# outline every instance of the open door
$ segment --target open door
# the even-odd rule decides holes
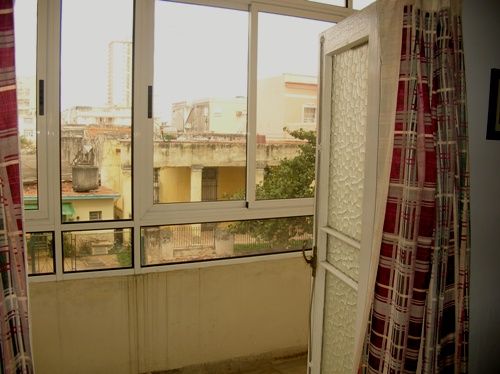
[[[318,139],[316,222],[316,269],[313,290],[312,336],[309,354],[309,365],[308,372],[314,374],[357,373],[356,354],[364,338],[363,324],[367,317],[367,298],[374,226],[376,192],[380,71],[380,63],[376,8],[375,4],[333,26],[321,35],[320,124]]]

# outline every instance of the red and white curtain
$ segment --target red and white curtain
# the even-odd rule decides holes
[[[378,265],[375,271],[374,290],[361,371],[368,373],[467,373],[468,351],[469,278],[470,229],[469,224],[469,171],[465,79],[460,1],[429,1],[397,1],[401,6],[401,48],[395,113],[393,125],[393,141],[388,193],[385,208]]]
[[[19,144],[17,118],[17,108],[14,49],[14,19],[13,0],[0,0],[0,292],[0,373],[33,373],[29,334],[27,280],[26,273],[22,216],[23,212],[19,158]]]

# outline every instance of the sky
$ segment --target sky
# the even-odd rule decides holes
[[[169,120],[171,103],[178,101],[202,99],[208,97],[224,97],[247,96],[248,22],[247,12],[175,3],[155,1],[154,70],[155,115]],[[107,102],[107,59],[109,41],[132,40],[133,0],[62,0],[61,61],[61,110],[77,105],[101,106]],[[331,25],[325,22],[261,13],[259,19],[258,79],[288,73],[317,75],[319,34]],[[34,75],[35,64],[36,28],[35,0],[16,1],[16,67],[20,75]]]
[[[37,33],[36,26],[37,25],[36,18],[36,0],[24,0],[15,2],[15,10],[14,14],[16,45],[16,67],[17,73],[26,76],[34,76],[36,67],[36,59],[33,58],[36,48],[36,37]]]

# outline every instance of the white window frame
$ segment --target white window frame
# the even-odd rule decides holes
[[[45,80],[45,116],[37,116],[38,142],[37,156],[38,160],[39,210],[25,212],[26,232],[53,231],[54,238],[55,274],[30,277],[32,282],[120,275],[126,275],[249,262],[301,256],[301,253],[279,253],[255,257],[238,257],[227,259],[141,267],[140,227],[210,222],[258,219],[314,215],[314,198],[255,201],[256,137],[257,54],[259,13],[271,13],[330,22],[338,22],[353,13],[351,0],[348,7],[341,7],[301,0],[180,0],[176,2],[226,8],[249,12],[249,22],[247,115],[247,201],[226,201],[164,204],[153,204],[153,120],[147,117],[147,98],[148,86],[153,86],[154,10],[155,0],[134,0],[134,35],[133,130],[133,178],[132,182],[133,210],[133,219],[114,221],[97,221],[62,223],[60,208],[61,195],[60,186],[60,60],[61,0],[38,0],[38,28],[37,79]],[[134,268],[129,269],[89,271],[78,273],[63,273],[62,233],[68,231],[111,229],[115,228],[132,228]]]
[[[37,9],[37,15],[38,21],[37,28],[36,75],[35,79],[36,99],[36,115],[35,119],[36,123],[37,161],[37,201],[38,209],[25,211],[24,218],[35,226],[37,222],[43,225],[49,218],[48,179],[46,178],[48,167],[47,160],[43,157],[47,152],[47,143],[48,139],[47,135],[46,120],[47,108],[45,104],[45,115],[40,115],[39,108],[39,82],[43,79],[46,87],[47,59],[47,51],[39,46],[47,44],[47,36],[46,32],[47,26],[47,12],[46,5],[44,0],[38,0]]]

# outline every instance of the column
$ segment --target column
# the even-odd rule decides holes
[[[261,162],[257,161],[256,165],[256,169],[255,173],[256,177],[256,185],[257,185],[263,182],[264,178],[265,170],[265,162]]]
[[[191,165],[191,177],[190,186],[191,190],[190,201],[193,202],[198,202],[202,200],[202,175],[203,165]],[[201,244],[201,224],[191,224],[191,246],[195,246]]]
[[[202,175],[203,165],[191,165],[191,173],[190,186],[191,190],[190,195],[190,202],[197,202],[201,201],[202,197]]]

